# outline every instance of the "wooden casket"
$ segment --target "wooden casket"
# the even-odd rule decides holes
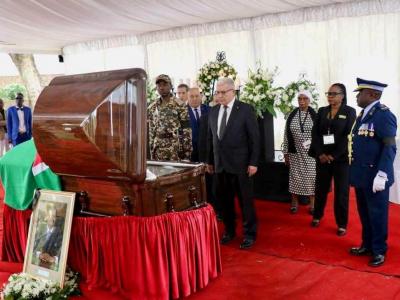
[[[79,200],[78,210],[82,213],[104,215],[131,215],[150,216],[157,215],[170,211],[179,211],[198,207],[205,203],[206,195],[204,174],[205,170],[204,165],[179,162],[155,162],[146,160],[147,138],[146,103],[146,72],[140,68],[58,77],[52,80],[39,96],[33,113],[33,135],[38,153],[54,172],[60,175],[64,190],[76,192]]]

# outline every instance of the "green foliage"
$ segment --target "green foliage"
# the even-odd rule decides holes
[[[147,80],[146,84],[147,100],[148,105],[157,99],[157,96],[156,87],[152,81],[148,80]]]
[[[26,89],[23,85],[19,84],[10,84],[5,87],[0,89],[0,98],[6,101],[9,100],[14,100],[18,92],[19,93],[23,93],[26,97]]]

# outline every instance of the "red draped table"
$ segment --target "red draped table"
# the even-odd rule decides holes
[[[80,272],[89,289],[104,288],[119,294],[128,299],[164,299],[184,297],[189,295],[204,287],[221,272],[221,265],[218,233],[215,214],[210,205],[205,207],[190,211],[171,213],[153,217],[137,217],[133,216],[102,218],[74,217],[71,235],[68,263],[73,269]],[[29,223],[30,211],[17,211],[4,204],[3,224],[2,261],[23,262]]]

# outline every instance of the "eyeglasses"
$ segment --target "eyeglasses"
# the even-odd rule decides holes
[[[343,93],[338,92],[340,93],[336,92],[326,92],[325,95],[328,96],[333,96],[334,97]]]
[[[233,91],[235,89],[229,89],[225,91],[215,91],[214,95],[219,96],[217,95],[225,96],[227,92],[228,94],[229,91]]]

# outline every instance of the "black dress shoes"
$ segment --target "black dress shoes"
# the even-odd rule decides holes
[[[235,237],[235,235],[233,234],[224,233],[220,241],[220,244],[224,244],[223,245],[228,243],[234,239]]]
[[[313,219],[310,225],[312,227],[318,227],[320,224],[320,220],[316,219]]]
[[[346,235],[347,231],[345,228],[339,227],[337,231],[337,235],[339,236],[343,236]]]
[[[384,264],[385,260],[385,255],[379,254],[378,255],[374,255],[370,261],[369,261],[368,265],[372,267],[378,267]]]
[[[372,255],[372,251],[362,246],[360,247],[352,247],[349,252],[350,252],[351,255],[358,256],[367,256]]]
[[[242,243],[240,245],[240,249],[248,249],[252,247],[255,242],[255,240],[251,239],[244,239]]]

